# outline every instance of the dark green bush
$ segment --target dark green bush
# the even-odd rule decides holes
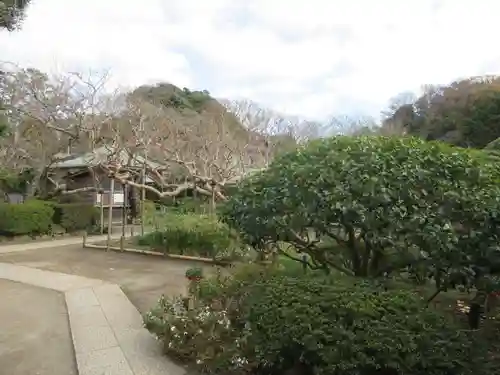
[[[436,375],[481,373],[480,366],[482,362],[471,334],[461,330],[443,315],[425,307],[420,297],[407,291],[392,290],[386,291],[363,282],[356,283],[349,279],[345,281],[322,278],[276,276],[267,280],[254,283],[251,292],[245,300],[241,319],[251,327],[246,336],[247,342],[254,356],[254,361],[274,375],[297,367],[308,368],[314,374],[370,375],[374,374],[415,375]]]
[[[234,256],[239,247],[236,238],[226,225],[219,222],[216,218],[207,215],[187,214],[177,214],[167,213],[161,217],[158,231],[152,232],[138,238],[138,244],[142,246],[148,246],[160,251],[174,254],[193,255],[220,259]]]
[[[62,203],[54,205],[54,216],[53,220],[55,224],[61,225],[67,232],[72,232],[90,229],[95,226],[99,218],[99,208],[87,203]]]
[[[51,229],[54,210],[51,204],[47,202],[36,200],[28,200],[24,203],[20,204],[16,204],[0,203],[0,232],[8,236],[25,235],[34,235],[47,234]]]
[[[220,219],[239,232],[242,239],[262,253],[267,253],[277,244],[284,243],[309,255],[314,263],[360,277],[378,277],[425,265],[427,274],[439,274],[442,282],[446,283],[457,272],[468,274],[471,266],[494,263],[500,232],[500,208],[499,163],[492,162],[479,152],[413,138],[379,137],[368,136],[358,137],[340,136],[311,142],[295,151],[275,158],[268,168],[243,180],[222,211]]]
[[[166,353],[197,363],[207,372],[230,371],[235,374],[283,374],[293,370],[303,374],[374,375],[378,374],[393,375],[441,375],[484,374],[483,348],[470,332],[462,331],[444,315],[425,306],[420,297],[407,291],[385,290],[365,281],[306,275],[293,277],[281,274],[279,270],[247,265],[233,277],[201,280],[192,310],[185,310],[180,300],[161,300],[159,305],[145,317],[146,326],[164,340]]]

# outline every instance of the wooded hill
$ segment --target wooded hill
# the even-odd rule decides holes
[[[427,140],[438,140],[458,146],[476,148],[483,148],[500,137],[500,76],[480,76],[455,81],[447,85],[428,85],[420,96],[407,95],[395,100],[387,113],[382,125],[382,131],[389,133],[414,135]]]

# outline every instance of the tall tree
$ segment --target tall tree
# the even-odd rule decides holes
[[[25,14],[25,11],[30,1],[31,0],[0,0],[0,28],[6,29],[11,31],[18,27]]]

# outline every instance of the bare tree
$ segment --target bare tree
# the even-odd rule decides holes
[[[226,113],[208,114],[193,116],[182,114],[170,108],[162,108],[133,98],[128,105],[126,113],[121,114],[128,124],[116,128],[113,143],[116,155],[119,149],[125,151],[132,159],[134,155],[140,155],[142,160],[149,159],[158,163],[145,163],[146,174],[156,183],[147,185],[137,182],[137,170],[123,161],[100,165],[120,183],[151,191],[159,197],[175,197],[190,188],[200,194],[222,200],[227,199],[226,187],[234,183],[253,169],[263,167],[265,163],[258,148],[265,147],[264,141],[260,144],[256,143],[247,130],[234,128],[233,118]]]
[[[397,112],[399,108],[409,105],[413,105],[417,100],[415,93],[407,91],[400,93],[389,99],[389,102],[387,108],[381,112],[382,120],[393,117],[396,112]],[[432,90],[432,86],[428,86],[428,89]]]
[[[377,125],[375,119],[370,116],[364,115],[339,115],[330,119],[324,127],[324,135],[357,135],[370,134],[376,129]]]
[[[24,69],[12,64],[4,64],[1,69],[2,75],[0,82],[0,97],[8,123],[8,136],[2,139],[2,159],[4,166],[20,170],[24,168],[32,169],[34,173],[34,180],[30,194],[34,193],[46,168],[63,154],[71,153],[73,146],[87,139],[96,140],[92,136],[107,118],[103,114],[100,102],[107,76],[105,75],[95,79],[74,73],[60,76],[50,76],[35,69]]]
[[[135,188],[146,189],[161,197],[175,197],[189,189],[221,201],[227,198],[227,187],[235,183],[250,172],[265,167],[276,152],[276,145],[288,138],[295,145],[297,136],[289,123],[282,121],[254,124],[248,128],[243,127],[233,114],[225,110],[216,102],[200,111],[184,111],[174,107],[165,106],[133,92],[104,94],[107,76],[96,78],[73,73],[57,76],[50,76],[33,69],[22,69],[14,65],[4,64],[0,85],[0,99],[4,104],[9,124],[10,134],[3,140],[2,159],[14,168],[31,168],[35,173],[34,189],[38,187],[44,171],[63,156],[76,152],[87,152],[93,161],[89,166],[96,179],[103,172],[120,183]],[[97,189],[97,184],[71,191],[54,180],[58,193],[66,194]],[[153,182],[146,183],[145,175]]]
[[[249,100],[239,100],[237,101],[225,101],[224,104],[228,110],[232,112],[250,132],[257,139],[264,140],[267,147],[262,149],[265,153],[266,161],[268,164],[273,157],[282,152],[290,151],[296,148],[298,144],[303,143],[321,136],[321,125],[317,122],[304,120],[296,116],[288,116],[267,108],[265,108],[256,103]]]

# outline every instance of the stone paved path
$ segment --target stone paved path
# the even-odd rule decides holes
[[[149,311],[157,302],[159,297],[163,294],[171,296],[183,294],[187,291],[187,281],[185,277],[186,270],[194,266],[200,266],[200,264],[186,261],[165,259],[157,257],[139,254],[127,253],[84,248],[80,245],[73,245],[0,254],[0,263],[8,263],[55,272],[70,274],[89,278],[102,280],[119,285],[130,300],[141,313]],[[209,265],[202,265],[204,272],[208,275],[216,271],[216,268]]]
[[[25,243],[16,244],[8,245],[0,245],[0,254],[4,253],[8,253],[24,251],[35,249],[48,248],[60,247],[65,246],[82,244],[83,238],[81,237],[69,237],[71,238],[56,239],[52,240],[36,241]],[[95,236],[91,236],[87,238],[87,243],[92,243],[99,242],[107,240],[107,235],[99,235]],[[120,233],[110,235],[112,240],[116,240],[121,237],[121,233]],[[130,236],[129,232],[126,237]]]
[[[0,374],[13,375],[78,375],[64,294],[56,291],[16,282],[0,279]]]
[[[142,319],[139,313],[122,291],[118,285],[95,279],[37,269],[5,263],[0,263],[0,279],[9,280],[54,290],[64,293],[69,319],[73,343],[79,375],[181,375],[186,373],[185,369],[175,364],[162,355],[160,346],[157,342],[142,325]]]

